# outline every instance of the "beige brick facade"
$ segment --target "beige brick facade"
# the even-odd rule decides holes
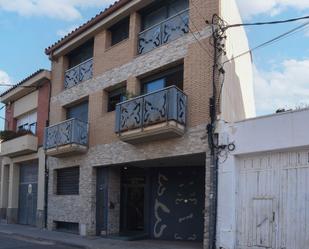
[[[130,27],[129,38],[115,45],[110,48],[110,32],[104,28],[100,29],[94,36],[94,74],[92,79],[81,83],[71,88],[64,90],[63,86],[65,69],[67,68],[67,59],[63,56],[52,58],[52,79],[53,77],[50,119],[51,125],[65,120],[65,107],[86,98],[89,100],[89,151],[84,155],[60,158],[48,157],[49,176],[50,184],[49,189],[48,228],[54,228],[54,221],[76,222],[86,227],[86,234],[93,236],[96,232],[96,167],[103,166],[109,166],[109,199],[115,206],[113,210],[108,213],[108,222],[107,233],[112,234],[119,231],[120,209],[120,187],[119,168],[112,166],[126,163],[152,160],[160,158],[168,158],[208,152],[206,126],[209,121],[209,99],[212,94],[212,81],[213,49],[209,42],[211,35],[211,28],[206,24],[205,19],[211,20],[213,13],[219,13],[219,1],[207,0],[190,0],[190,28],[195,34],[189,33],[178,39],[142,55],[137,55],[137,39],[141,22],[139,14],[135,11],[130,12]],[[188,95],[188,114],[187,129],[184,136],[178,138],[166,139],[134,145],[122,142],[115,133],[115,112],[107,112],[107,91],[117,85],[126,85],[127,91],[134,94],[141,94],[140,79],[146,76],[180,64],[184,65],[184,82],[183,91]],[[55,169],[80,165],[80,192],[78,196],[57,196],[54,191],[55,185]],[[208,197],[206,191],[205,206],[205,249],[208,242],[207,228],[208,224]],[[206,190],[208,189],[210,179],[206,178]],[[209,157],[203,166],[208,167]]]

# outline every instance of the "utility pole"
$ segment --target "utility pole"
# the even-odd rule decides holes
[[[212,16],[211,28],[212,26],[213,58],[212,87],[212,96],[209,101],[210,122],[207,127],[209,150],[210,148],[210,163],[209,176],[208,178],[210,182],[209,203],[210,201],[209,210],[209,249],[216,249],[216,240],[217,218],[217,203],[218,181],[218,155],[217,138],[215,132],[215,128],[220,104],[220,100],[221,91],[217,94],[218,86],[221,88],[218,83],[219,83],[220,74],[224,74],[223,66],[220,65],[220,60],[222,55],[225,54],[225,37],[223,28],[224,24],[223,20],[216,14]]]

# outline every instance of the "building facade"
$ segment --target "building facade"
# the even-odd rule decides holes
[[[207,178],[210,165],[206,126],[210,122],[209,100],[212,95],[213,65],[212,27],[205,22],[217,14],[223,17],[228,16],[231,22],[241,22],[236,5],[215,0],[184,0],[166,1],[120,0],[46,50],[52,62],[52,85],[50,107],[50,126],[46,128],[44,147],[48,157],[47,162],[49,177],[48,200],[48,228],[73,232],[84,235],[122,236],[134,239],[143,238],[204,242],[205,248],[208,243],[209,201],[209,186],[211,179]],[[239,61],[228,63],[226,70],[226,81],[223,87],[219,111],[222,117],[232,121],[254,115],[250,57],[245,56]],[[249,47],[243,28],[238,28],[226,39],[227,53],[221,62]],[[219,89],[221,79],[217,79],[215,83]],[[240,40],[243,46],[237,46]],[[231,10],[233,15],[229,14],[227,10]]]
[[[228,156],[220,159],[219,172],[217,248],[232,249],[241,248],[245,249],[254,248],[292,248],[299,249],[308,247],[309,234],[306,232],[309,226],[308,214],[309,210],[308,188],[309,166],[309,140],[306,121],[309,120],[309,109],[292,111],[245,120],[234,123],[220,122],[216,130],[222,136],[221,146],[228,143],[234,144]]]
[[[1,220],[5,220],[8,223],[15,223],[40,227],[44,227],[46,218],[45,213],[46,206],[45,199],[45,153],[43,148],[44,134],[44,129],[48,120],[50,88],[50,72],[45,70],[39,70],[12,88],[1,94],[0,101],[6,105],[5,120],[5,131],[1,132],[1,148],[2,164],[1,162],[0,208]]]

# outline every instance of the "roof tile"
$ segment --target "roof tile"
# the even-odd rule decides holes
[[[45,49],[45,54],[49,55],[55,50],[71,40],[75,37],[82,33],[89,28],[108,16],[109,15],[123,6],[132,1],[133,0],[118,0],[105,9],[85,23],[80,26],[62,38],[60,39],[52,45]]]

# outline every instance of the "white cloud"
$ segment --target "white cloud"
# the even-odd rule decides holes
[[[265,114],[274,113],[278,108],[292,109],[309,104],[309,59],[307,60],[287,60],[282,63],[282,70],[261,71],[256,68],[254,69],[255,89],[256,106],[258,114]]]
[[[58,30],[57,33],[58,36],[63,37],[70,33],[78,27],[78,25],[75,25],[71,26],[65,29]]]
[[[0,70],[0,84],[10,84],[11,81],[9,75],[4,71]]]
[[[299,10],[308,10],[309,8],[309,1],[307,0],[237,0],[238,5],[241,13],[244,19],[249,19],[254,16],[256,15],[263,14],[267,14],[271,16],[277,15],[286,10],[289,8],[293,8]]]
[[[11,80],[8,74],[4,71],[0,70],[0,92],[2,92],[8,89],[11,86],[4,86],[2,85],[7,85],[11,84]]]
[[[0,0],[0,9],[11,12],[15,12],[22,16],[39,16],[52,18],[70,21],[75,20],[81,18],[80,9],[92,7],[101,7],[102,9],[109,4],[113,3],[115,0]]]

